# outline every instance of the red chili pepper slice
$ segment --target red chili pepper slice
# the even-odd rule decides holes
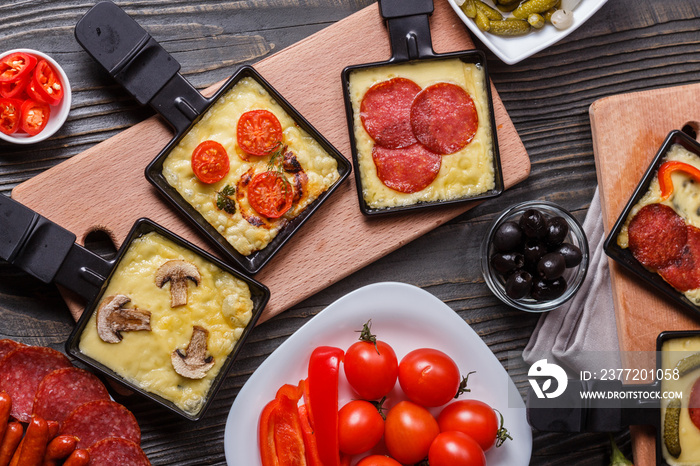
[[[672,173],[679,171],[683,172],[692,178],[696,181],[700,182],[700,170],[693,166],[683,162],[677,161],[670,161],[662,164],[658,171],[658,177],[661,194],[661,200],[665,200],[673,193],[674,189],[671,177]]]
[[[56,105],[60,103],[64,93],[63,86],[58,74],[47,61],[42,59],[37,64],[32,77],[32,82],[34,89],[41,97],[44,101],[50,105]]]
[[[313,417],[312,422],[316,436],[319,450],[319,456],[324,466],[340,466],[340,460],[338,438],[338,381],[340,364],[344,355],[344,351],[336,347],[320,346],[313,350],[310,358],[308,370],[308,388],[310,405]]]
[[[21,123],[21,109],[23,104],[21,100],[6,98],[2,98],[0,101],[0,132],[7,134],[12,134],[19,130]]]
[[[25,88],[28,97],[33,100],[37,102],[45,103],[49,104],[44,99],[36,90],[35,85],[33,81],[33,79],[29,79],[29,80]]]
[[[24,78],[16,81],[0,83],[0,96],[7,98],[22,98],[30,80],[31,76],[27,76]]]
[[[22,52],[15,52],[5,57],[0,60],[0,82],[11,82],[21,80],[29,75],[37,63],[37,58],[30,54]]]
[[[21,129],[31,135],[35,135],[41,132],[45,128],[50,116],[50,108],[48,104],[34,101],[28,98],[21,106]]]

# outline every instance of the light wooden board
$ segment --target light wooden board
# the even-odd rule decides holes
[[[594,151],[606,234],[611,230],[638,183],[669,132],[689,124],[697,130],[700,119],[700,109],[697,104],[700,94],[700,84],[684,86],[614,96],[595,101],[590,109]],[[657,335],[664,330],[700,329],[700,321],[676,305],[666,302],[661,294],[655,292],[633,275],[609,259],[611,270],[611,279],[620,346],[622,351],[655,351]],[[655,431],[648,428],[632,428],[635,465],[642,466],[655,464]]]
[[[11,194],[14,198],[75,233],[81,243],[89,232],[99,229],[107,232],[118,247],[136,219],[145,216],[206,249],[212,250],[158,195],[144,177],[144,168],[162,149],[172,137],[171,131],[159,117],[153,117],[99,144],[16,187]],[[437,209],[415,214],[367,219],[359,211],[355,185],[351,175],[262,271],[254,277],[271,288],[271,299],[260,321],[265,320],[464,212],[474,205]],[[351,153],[341,85],[341,72],[346,66],[388,60],[391,54],[388,36],[376,3],[347,18],[255,64],[255,68],[348,159]],[[530,162],[524,147],[496,91],[492,88],[505,187],[509,187],[525,179],[529,174]],[[445,0],[436,0],[435,11],[430,20],[435,51],[441,53],[474,48],[465,28]],[[66,300],[74,316],[78,317],[85,305],[65,292]]]

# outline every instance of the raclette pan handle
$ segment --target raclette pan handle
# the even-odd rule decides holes
[[[142,105],[149,104],[180,134],[187,130],[191,124],[204,110],[209,102],[179,73],[180,64],[137,23],[118,6],[111,2],[105,1],[94,5],[77,23],[75,29],[76,40],[98,63]]]
[[[429,19],[434,10],[433,0],[379,0],[380,15],[385,19],[390,38],[392,53],[391,62],[400,62],[432,57],[436,55],[432,47]]]
[[[44,283],[54,282],[67,288],[89,301],[96,296],[114,264],[75,243],[76,235],[7,196],[0,194],[0,258],[21,269]]]

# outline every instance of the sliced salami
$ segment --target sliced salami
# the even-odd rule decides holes
[[[389,149],[379,146],[373,148],[372,156],[377,169],[377,175],[384,185],[399,192],[412,193],[425,189],[436,178],[441,166],[441,155],[432,152],[419,143],[400,149]]]
[[[88,448],[100,440],[112,437],[120,437],[140,445],[140,428],[133,414],[126,408],[120,404],[110,400],[98,400],[79,405],[64,421],[60,430],[60,434],[73,435],[80,439],[77,448]]]
[[[475,135],[478,128],[478,114],[473,100],[465,90],[458,85],[443,82],[435,84],[424,89],[414,99],[410,113],[411,126],[416,139],[432,151],[441,154],[451,154],[460,150],[470,143]]]
[[[672,286],[681,292],[700,288],[700,229],[691,225],[687,225],[687,241],[683,248],[679,257],[673,260],[667,265],[659,269],[658,273]]]
[[[411,108],[414,98],[421,90],[420,86],[408,79],[397,77],[374,85],[365,93],[360,106],[360,116],[363,126],[375,143],[387,148],[395,149],[409,146],[417,142],[412,130],[410,116]]]
[[[40,383],[35,396],[33,408],[33,414],[38,415],[47,420],[54,420],[61,424],[75,408],[85,403],[97,400],[109,400],[110,396],[104,384],[92,373],[76,367],[58,369],[47,374]]]
[[[122,438],[107,438],[93,444],[88,450],[90,458],[89,466],[111,466],[115,465],[128,466],[150,466],[150,462],[140,446],[133,442]]]
[[[21,346],[8,354],[0,362],[0,391],[5,390],[12,398],[12,405],[11,416],[22,422],[30,422],[35,395],[40,383],[45,375],[57,369],[72,366],[67,357],[61,353],[51,348],[34,346]]]
[[[691,420],[694,425],[700,430],[700,379],[697,379],[694,383],[691,389],[688,404],[688,413]]]
[[[0,339],[0,361],[8,354],[15,349],[21,346],[26,346],[21,343],[12,340],[6,339]]]
[[[687,228],[684,220],[671,207],[661,204],[650,204],[641,208],[631,221],[628,227],[629,248],[635,258],[643,265],[652,269],[660,269],[675,261],[679,260],[687,241]]]

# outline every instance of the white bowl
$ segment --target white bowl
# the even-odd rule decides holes
[[[13,53],[19,52],[28,53],[33,55],[40,59],[45,59],[60,76],[64,92],[63,98],[59,104],[55,106],[50,106],[50,115],[49,120],[45,128],[39,133],[33,136],[23,132],[19,132],[9,135],[0,132],[0,139],[17,144],[33,144],[45,140],[54,134],[65,122],[69,113],[72,99],[70,83],[66,74],[62,68],[54,59],[40,51],[29,49],[15,49],[0,53],[0,59]]]
[[[573,23],[569,28],[562,30],[557,29],[550,24],[545,25],[542,29],[532,31],[526,35],[509,37],[499,36],[481,31],[476,25],[473,19],[467,17],[454,0],[447,0],[460,19],[464,22],[474,35],[506,64],[515,64],[537,53],[569,35],[587,20],[605,4],[608,0],[581,0],[572,12],[574,17]],[[487,4],[494,6],[493,0],[483,0]],[[507,17],[511,13],[502,13]]]

